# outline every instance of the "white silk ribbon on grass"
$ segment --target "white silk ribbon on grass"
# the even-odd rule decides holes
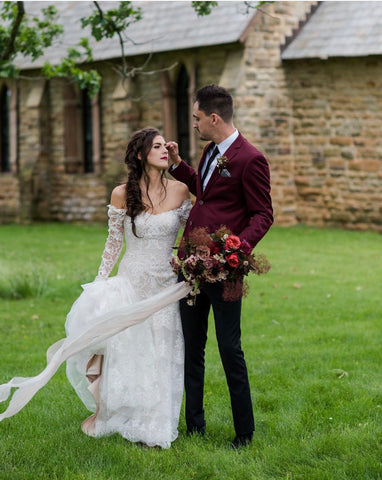
[[[17,388],[13,395],[7,409],[0,416],[0,421],[13,416],[21,410],[33,397],[52,377],[64,361],[85,349],[99,344],[129,327],[142,322],[158,311],[186,296],[192,289],[186,282],[181,282],[164,289],[154,296],[107,312],[98,316],[92,325],[87,327],[83,332],[78,332],[74,335],[70,335],[50,346],[47,352],[47,366],[39,375],[27,378],[21,377],[15,377],[7,383],[0,386],[0,402],[6,401],[11,394],[11,388]]]

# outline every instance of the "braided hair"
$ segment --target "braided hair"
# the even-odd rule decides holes
[[[150,183],[150,179],[147,173],[147,157],[152,147],[154,138],[161,134],[155,128],[147,127],[134,133],[129,142],[126,149],[125,160],[128,170],[128,179],[126,185],[126,205],[127,215],[131,218],[133,234],[137,237],[135,221],[136,216],[148,208],[154,208],[148,193]],[[150,205],[145,205],[142,200],[142,195],[139,183],[142,176],[145,182],[147,199],[149,199]],[[163,170],[161,180],[162,185],[166,193],[166,188],[163,181],[165,172]]]

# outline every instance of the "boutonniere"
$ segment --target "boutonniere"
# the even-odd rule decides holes
[[[231,175],[227,169],[228,163],[228,158],[225,156],[219,156],[217,159],[217,166],[219,174],[224,177],[231,177]]]

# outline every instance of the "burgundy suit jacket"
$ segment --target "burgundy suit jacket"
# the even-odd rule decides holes
[[[273,213],[270,192],[270,176],[268,163],[263,155],[240,134],[238,137],[224,154],[228,159],[227,168],[231,176],[222,176],[216,167],[203,193],[201,185],[201,170],[209,145],[205,147],[197,172],[183,160],[175,169],[170,172],[174,178],[186,184],[191,192],[196,198],[184,231],[184,237],[193,229],[199,227],[206,227],[210,234],[223,225],[227,227],[242,240],[246,239],[253,248],[259,242],[269,229],[273,222]]]

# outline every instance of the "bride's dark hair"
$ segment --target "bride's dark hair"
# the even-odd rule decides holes
[[[147,156],[152,147],[154,138],[161,134],[155,128],[147,127],[134,133],[129,142],[126,149],[125,160],[128,170],[128,179],[126,185],[126,205],[127,215],[131,218],[133,234],[137,237],[136,230],[135,219],[137,215],[148,208],[154,208],[148,193],[150,182],[146,167],[147,165]],[[142,177],[146,187],[146,194],[151,205],[145,205],[142,200],[142,196],[139,183]],[[166,188],[163,179],[166,171],[162,171],[161,182],[166,194]]]

